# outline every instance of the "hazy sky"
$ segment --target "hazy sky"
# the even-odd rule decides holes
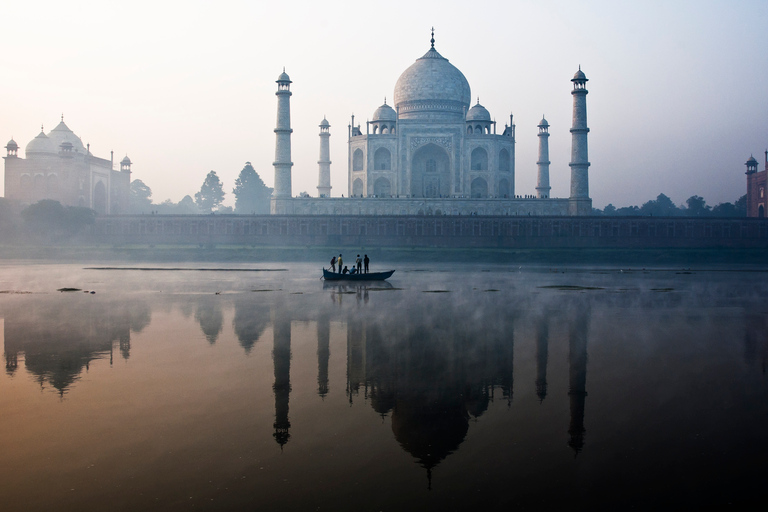
[[[155,203],[196,193],[209,170],[215,170],[224,183],[228,204],[234,204],[231,189],[245,162],[250,160],[267,185],[273,186],[277,77],[284,67],[292,79],[293,193],[317,194],[319,123],[325,115],[331,124],[332,196],[347,195],[347,128],[352,113],[363,126],[386,96],[390,103],[398,76],[429,49],[430,27],[435,26],[436,49],[464,73],[476,98],[492,113],[500,133],[512,112],[517,127],[516,194],[535,194],[538,123],[544,113],[551,125],[550,149],[552,197],[568,197],[572,77],[580,64],[588,79],[590,193],[595,206],[639,204],[663,192],[679,204],[693,194],[702,195],[710,205],[734,200],[745,193],[744,161],[752,154],[762,163],[768,140],[768,33],[763,26],[768,16],[768,1],[554,1],[536,0],[407,2],[323,1],[134,1],[128,2],[39,0],[35,2],[6,2],[2,10],[0,80],[3,114],[0,118],[1,145],[13,136],[23,149],[44,123],[46,133],[58,123],[60,115],[96,156],[107,158],[113,149],[117,161],[127,153],[133,161],[133,177],[151,186]]]

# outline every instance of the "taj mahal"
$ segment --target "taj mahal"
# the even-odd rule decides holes
[[[511,114],[507,125],[498,129],[488,110],[478,102],[472,106],[470,84],[462,73],[436,50],[433,30],[429,50],[401,74],[395,85],[392,107],[386,102],[377,108],[364,129],[352,119],[348,127],[348,181],[346,197],[331,198],[329,137],[331,124],[324,118],[320,124],[318,198],[292,197],[291,182],[291,163],[290,78],[284,71],[278,78],[275,174],[275,187],[270,209],[273,214],[420,215],[590,215],[592,208],[588,185],[588,134],[586,106],[586,75],[579,69],[572,79],[573,112],[570,198],[551,198],[549,179],[549,124],[543,117],[538,126],[539,150],[536,195],[521,197],[515,194],[515,127]]]

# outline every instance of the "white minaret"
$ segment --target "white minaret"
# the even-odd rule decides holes
[[[330,197],[331,190],[330,173],[330,167],[331,163],[330,156],[330,146],[329,142],[330,134],[329,130],[330,125],[325,116],[319,125],[320,129],[320,139],[319,168],[318,197]]]
[[[291,174],[291,169],[293,165],[291,161],[291,136],[292,130],[290,126],[290,87],[291,81],[284,69],[277,80],[278,88],[276,94],[278,98],[277,119],[277,125],[274,131],[276,135],[276,149],[274,166],[275,174],[273,197],[278,199],[283,198],[288,198],[292,197]]]
[[[573,124],[571,129],[572,137],[571,160],[570,164],[571,170],[571,185],[569,215],[590,215],[592,206],[589,196],[588,177],[588,169],[590,165],[588,158],[588,137],[589,129],[587,125],[586,94],[587,96],[586,84],[588,80],[580,68],[572,79],[573,85]]]
[[[538,136],[539,138],[539,152],[537,164],[538,168],[537,183],[536,189],[538,198],[550,198],[549,165],[550,167],[548,144],[549,133],[548,132],[549,125],[544,116],[538,126],[539,130]]]

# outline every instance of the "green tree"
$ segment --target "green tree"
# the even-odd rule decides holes
[[[26,229],[34,234],[48,236],[57,239],[63,238],[77,234],[87,226],[95,224],[96,212],[92,209],[81,207],[64,207],[60,202],[53,200],[42,200],[25,208],[21,213]]]
[[[225,195],[222,184],[214,170],[209,172],[204,181],[199,192],[195,194],[195,201],[202,213],[210,213],[221,205]]]
[[[130,185],[130,192],[129,205],[131,212],[136,213],[149,212],[152,207],[152,199],[151,201],[152,191],[142,180],[137,179],[132,181]]]
[[[736,210],[739,217],[747,217],[747,198],[745,194],[738,199],[734,204]]]
[[[711,207],[707,206],[705,200],[701,197],[695,194],[686,200],[687,208],[685,214],[688,216],[694,216],[698,217],[702,216],[706,216],[710,214]]]
[[[177,205],[177,213],[182,214],[198,214],[199,210],[197,206],[191,196],[187,195],[182,198],[182,199]]]
[[[235,205],[235,213],[240,214],[249,214],[253,213],[262,214],[268,214],[270,211],[270,200],[273,189],[266,186],[257,173],[250,162],[247,162],[235,182],[235,187],[232,192],[236,196]]]
[[[661,216],[679,216],[682,212],[673,202],[669,197],[664,194],[659,194],[655,200],[651,200],[643,204],[640,208],[640,215]]]

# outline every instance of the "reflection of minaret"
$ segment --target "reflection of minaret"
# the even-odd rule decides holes
[[[366,350],[365,331],[362,322],[358,319],[350,318],[347,324],[347,395],[351,404],[353,400],[353,395],[357,395],[360,385],[366,383]]]
[[[322,315],[318,320],[317,325],[317,338],[318,346],[317,350],[318,364],[318,394],[323,398],[329,393],[328,374],[328,368],[330,353],[329,343],[330,335],[330,322],[327,316]]]
[[[588,311],[579,308],[571,325],[569,336],[569,384],[570,410],[570,423],[568,432],[570,436],[568,444],[576,454],[584,447],[584,416],[586,392],[587,351]]]
[[[119,348],[121,355],[124,360],[128,360],[130,356],[130,331],[122,333],[119,338]]]
[[[273,435],[275,439],[281,447],[287,443],[290,437],[289,407],[289,397],[291,389],[290,382],[291,338],[291,324],[290,317],[283,317],[276,315],[273,324],[274,341],[273,350],[273,357],[275,381],[273,388],[275,396],[275,421],[274,425],[275,431]]]
[[[541,318],[536,327],[536,332],[537,342],[536,349],[537,369],[536,390],[537,396],[542,403],[547,394],[547,380],[546,376],[547,372],[548,356],[548,326],[547,317]]]

